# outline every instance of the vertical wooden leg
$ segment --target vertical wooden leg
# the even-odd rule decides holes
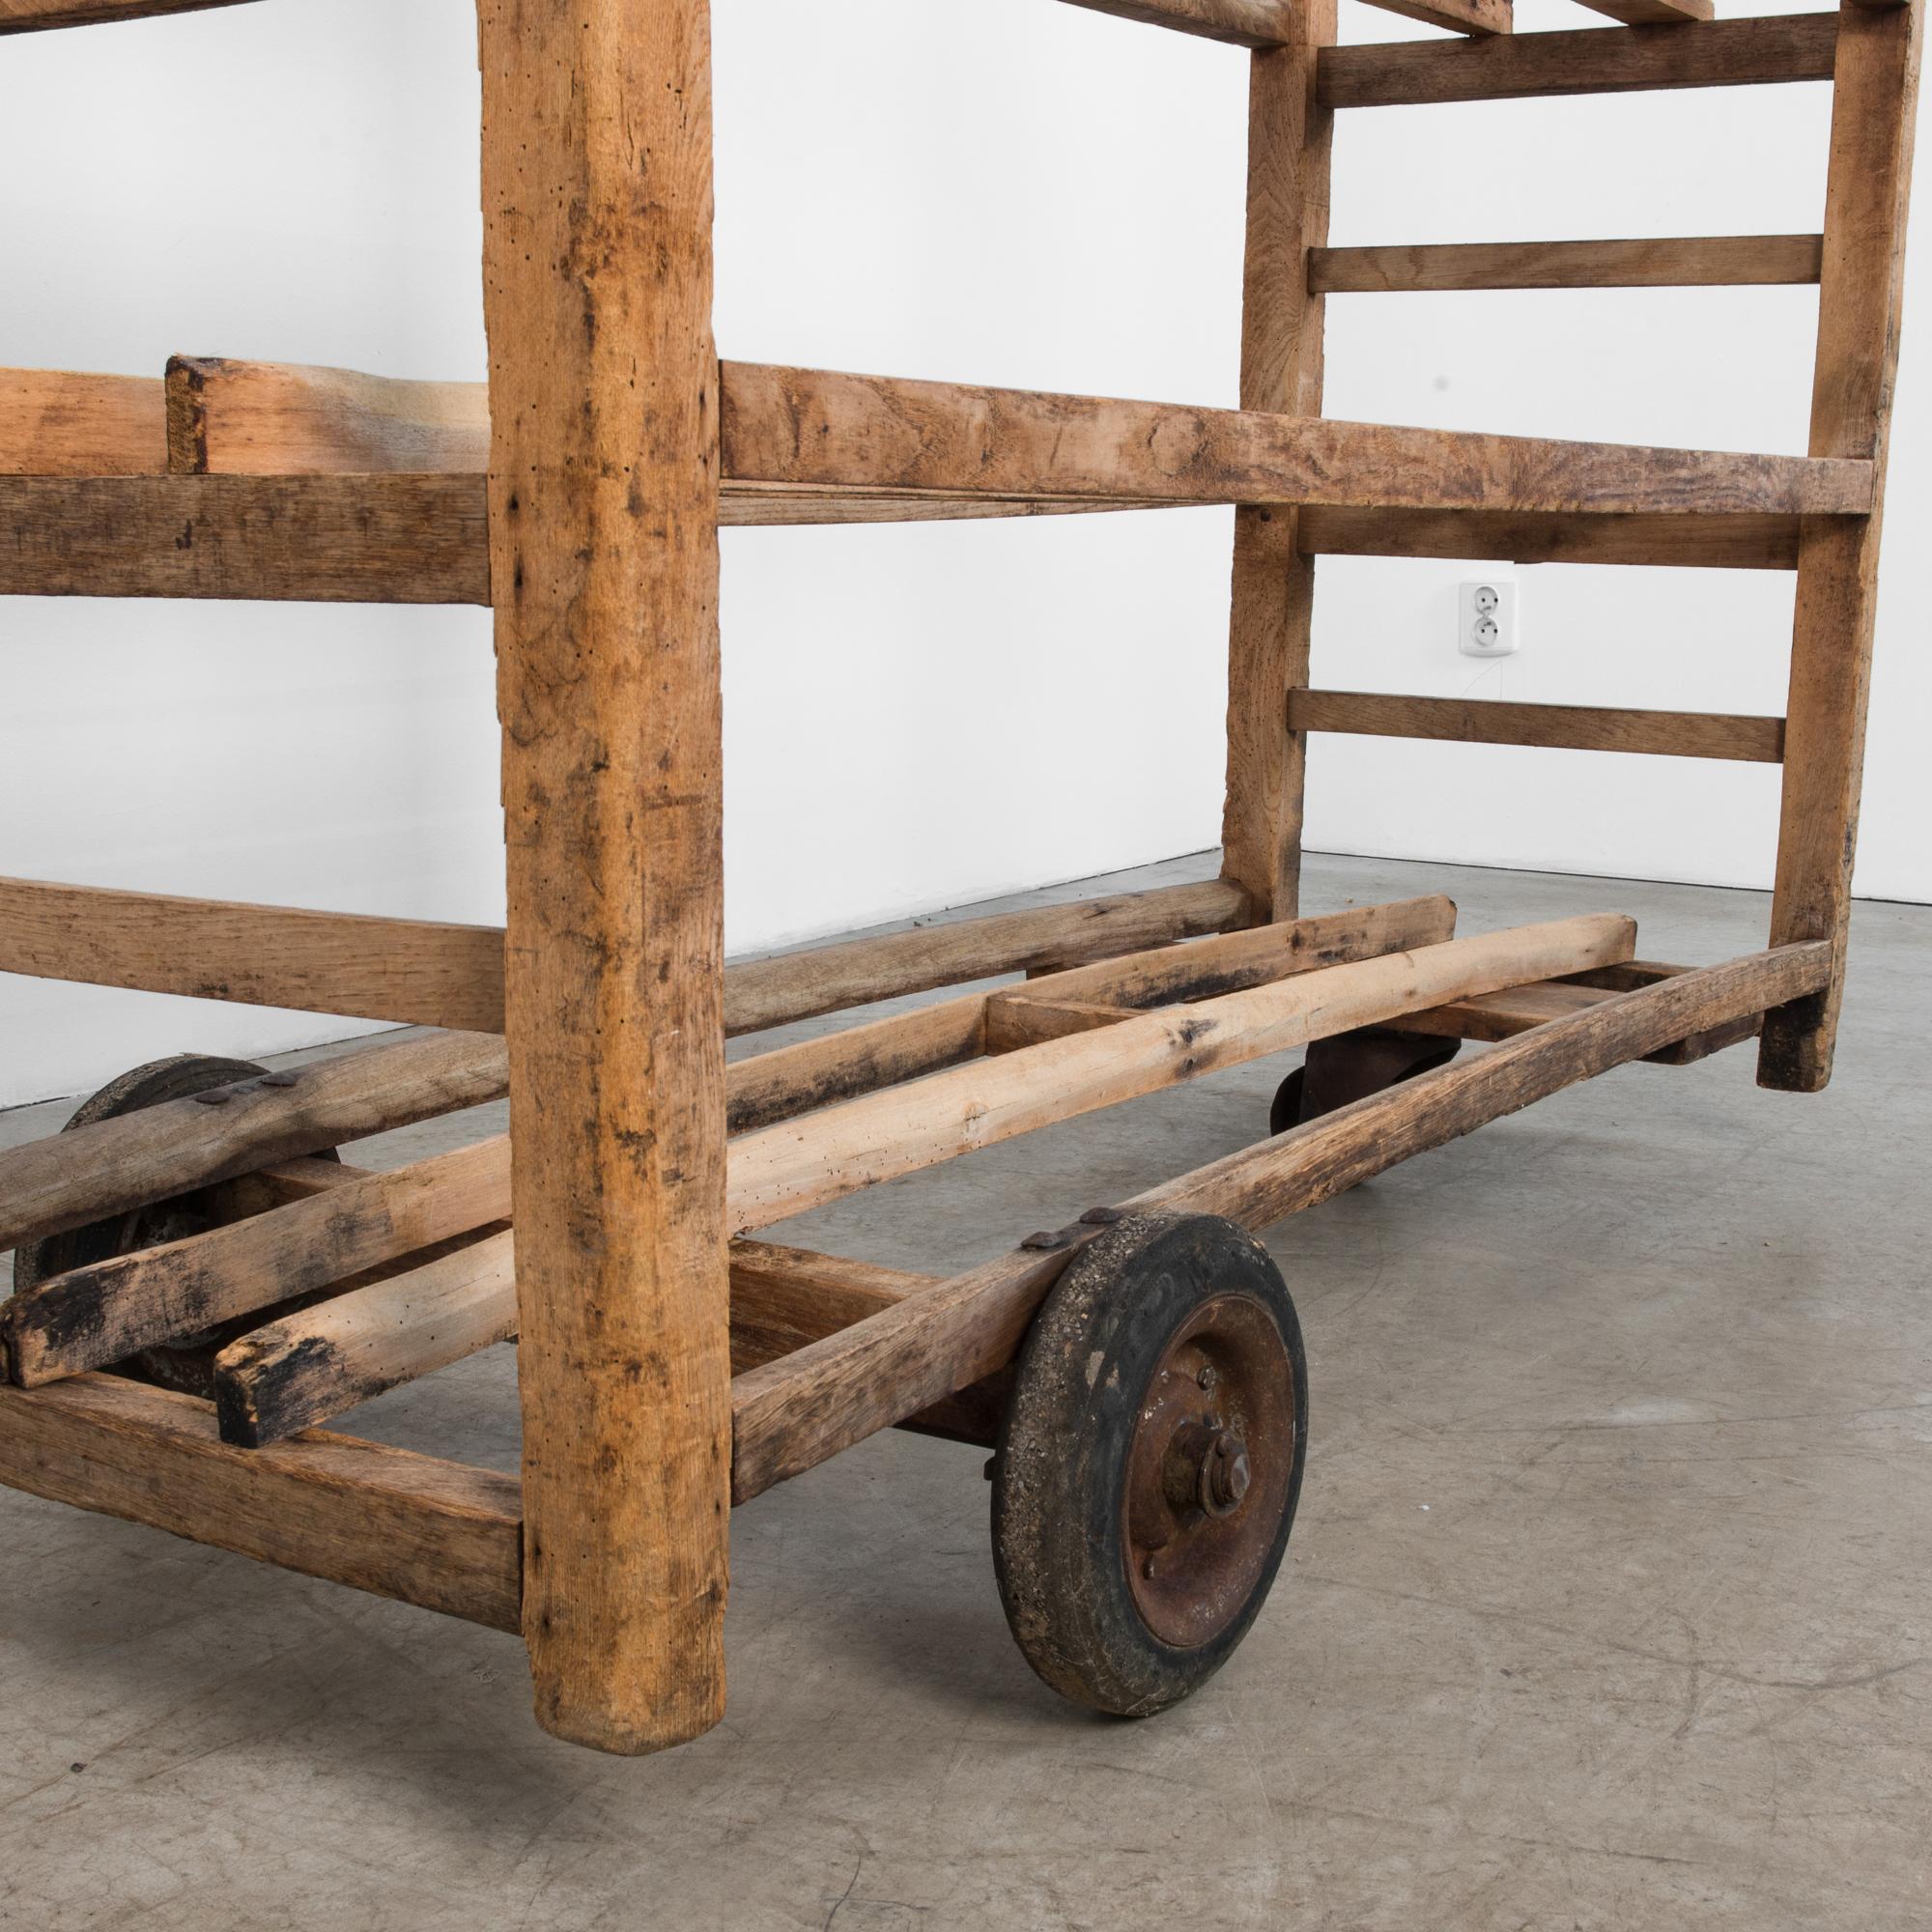
[[[698,1735],[723,1715],[728,1504],[729,1392],[722,986],[721,734],[717,593],[718,390],[711,325],[712,139],[707,0],[479,0],[484,113],[485,272],[493,429],[490,497],[509,888],[506,979],[524,1435],[525,1624],[540,1722],[562,1737],[613,1751],[646,1751]]]
[[[1304,735],[1288,729],[1287,692],[1307,683],[1315,562],[1299,554],[1294,511],[1256,506],[1236,511],[1231,627],[1223,872],[1249,893],[1258,921],[1296,917],[1301,851]],[[1243,409],[1317,416],[1321,411],[1323,302],[1308,290],[1307,250],[1326,242],[1332,114],[1316,100],[1317,49],[1335,39],[1336,0],[1310,0],[1298,11],[1302,42],[1252,55],[1240,402]]]
[[[1767,1015],[1760,1051],[1758,1084],[1786,1091],[1817,1092],[1830,1078],[1842,990],[1870,672],[1881,518],[1808,521],[1801,538],[1772,942],[1832,940],[1835,968],[1825,991]],[[1905,233],[1920,46],[1922,0],[1886,10],[1845,0],[1840,12],[1810,447],[1812,455],[1871,459],[1883,485],[1899,329]]]

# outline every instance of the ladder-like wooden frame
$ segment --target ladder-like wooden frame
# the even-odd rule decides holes
[[[0,384],[0,593],[479,602],[495,607],[510,905],[506,932],[0,880],[0,969],[462,1029],[334,1061],[291,1092],[243,1085],[0,1156],[0,1242],[18,1243],[196,1185],[233,1191],[230,1226],[43,1284],[9,1307],[0,1480],[524,1634],[547,1727],[606,1749],[643,1750],[696,1735],[722,1715],[728,1508],[883,1427],[908,1422],[980,1439],[1033,1310],[1108,1209],[941,1283],[730,1236],[979,1144],[1341,1029],[1382,1021],[1505,1043],[1141,1196],[1261,1226],[1571,1082],[1637,1057],[1684,1062],[1762,1030],[1760,1083],[1812,1092],[1829,1078],[1843,973],[1922,9],[1845,0],[1837,14],[1713,22],[1707,0],[1588,0],[1628,26],[1513,37],[1507,0],[1381,0],[1468,39],[1337,48],[1332,0],[1078,0],[1081,5],[1253,48],[1239,410],[1089,399],[719,362],[713,344],[708,0],[479,0],[490,381],[486,390],[180,357],[156,380],[15,373]],[[728,969],[723,963],[717,528],[726,523],[874,521],[1206,502],[1236,505],[1224,873],[1220,882],[940,928]],[[1784,781],[1771,950],[1697,972],[1634,962],[1634,928],[1608,917],[1459,941],[1445,901],[1304,919],[1298,902],[1303,748],[1317,729],[1782,761]],[[1333,290],[1818,281],[1822,299],[1810,455],[1781,458],[1567,443],[1341,423],[1321,416],[1323,296]],[[1836,82],[1823,236],[1343,250],[1326,245],[1330,131],[1336,112],[1405,103],[1822,79]],[[1449,702],[1308,689],[1315,562],[1324,553],[1796,568],[1797,620],[1785,720]],[[381,1385],[519,1333],[522,1482],[307,1429]],[[392,1277],[264,1327],[219,1357],[219,1407],[93,1371],[166,1335],[183,1280],[231,1315],[384,1265]],[[388,1177],[322,1167],[316,1149],[508,1092],[512,1138]],[[724,1066],[725,1035],[1021,968],[1040,977]],[[225,5],[231,0],[0,0],[0,35]],[[443,1321],[434,1344],[396,1328],[430,1294]]]

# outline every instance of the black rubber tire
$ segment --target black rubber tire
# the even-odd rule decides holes
[[[21,1245],[14,1258],[14,1293],[20,1293],[50,1277],[170,1238],[169,1226],[193,1219],[193,1195],[177,1202],[156,1204]],[[140,1065],[115,1078],[80,1104],[62,1131],[92,1124],[263,1074],[267,1070],[254,1063],[213,1056],[182,1054]]]
[[[1281,1082],[1271,1102],[1269,1118],[1269,1137],[1275,1137],[1303,1123],[1301,1111],[1305,1081],[1305,1067],[1297,1066]]]
[[[1191,1694],[1232,1657],[1265,1601],[1287,1546],[1302,1479],[1307,1438],[1307,1377],[1298,1321],[1282,1276],[1261,1244],[1236,1224],[1213,1216],[1151,1215],[1124,1220],[1093,1242],[1071,1263],[1042,1306],[1023,1349],[993,1467],[992,1534],[1000,1593],[1016,1643],[1041,1680],[1076,1703],[1128,1718],[1151,1715]],[[1168,1345],[1204,1302],[1231,1293],[1259,1303],[1277,1330],[1292,1374],[1293,1428],[1284,1504],[1258,1577],[1224,1626],[1208,1640],[1185,1648],[1158,1637],[1137,1608],[1128,1576],[1124,1496],[1137,1418]]]

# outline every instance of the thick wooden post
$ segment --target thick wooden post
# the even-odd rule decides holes
[[[724,1210],[720,696],[717,616],[718,389],[712,328],[712,139],[707,0],[480,0],[486,306],[491,356],[491,517],[509,888],[506,980],[524,1435],[525,1624],[540,1722],[561,1737],[635,1753],[693,1738],[722,1716],[729,1446],[728,1290]]]
[[[1316,98],[1318,49],[1335,39],[1336,0],[1307,0],[1297,13],[1298,43],[1256,52],[1251,58],[1248,195],[1239,405],[1244,409],[1316,416],[1321,410],[1324,301],[1308,291],[1308,254],[1326,242],[1332,115]],[[1298,910],[1305,738],[1287,724],[1287,692],[1308,682],[1315,561],[1298,552],[1296,513],[1280,508],[1249,507],[1236,510],[1231,625],[1223,873],[1248,891],[1257,922],[1292,920]]]
[[[1816,1092],[1829,1082],[1842,994],[1870,672],[1881,517],[1877,508],[1867,519],[1805,520],[1801,538],[1772,942],[1831,940],[1834,949],[1832,980],[1824,991],[1767,1014],[1760,1051],[1758,1084],[1786,1091]],[[1811,455],[1871,459],[1883,489],[1900,321],[1904,248],[1921,38],[1919,0],[1890,9],[1846,0],[1840,7],[1810,445]]]

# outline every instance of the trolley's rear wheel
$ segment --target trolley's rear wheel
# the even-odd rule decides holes
[[[1461,1039],[1403,1032],[1397,1028],[1366,1027],[1310,1042],[1302,1066],[1292,1071],[1279,1086],[1270,1110],[1270,1135],[1277,1135],[1449,1063],[1460,1052]]]
[[[1122,1716],[1151,1715],[1191,1693],[1233,1655],[1266,1598],[1286,1548],[1300,1487],[1307,1438],[1307,1374],[1293,1303],[1266,1251],[1236,1224],[1211,1216],[1154,1215],[1122,1220],[1071,1262],[1037,1316],[1021,1356],[994,1466],[993,1543],[1001,1593],[1017,1644],[1041,1679],[1075,1701]]]
[[[215,1223],[210,1190],[200,1189],[24,1244],[15,1252],[14,1285],[16,1293],[69,1270],[205,1232]],[[267,1069],[253,1063],[216,1056],[183,1054],[142,1065],[117,1077],[81,1103],[62,1131],[82,1127],[266,1074]],[[205,1394],[206,1367],[199,1359],[222,1335],[214,1330],[163,1348],[146,1350],[124,1365],[166,1385]],[[330,1149],[322,1157],[338,1158]]]

